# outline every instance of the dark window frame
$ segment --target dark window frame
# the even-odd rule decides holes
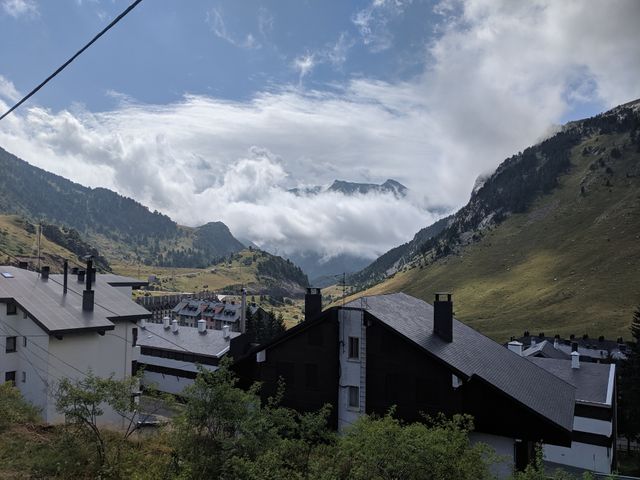
[[[348,359],[353,360],[360,360],[360,337],[348,336]]]
[[[6,338],[5,351],[7,353],[12,353],[17,351],[17,337],[15,336],[7,336]],[[10,343],[12,343],[12,346],[10,346]]]
[[[8,382],[12,382],[12,384],[15,388],[16,384],[16,371],[7,371],[5,374],[5,383]]]
[[[6,315],[8,316],[13,315],[17,315],[17,304],[12,301],[8,301],[6,305]]]
[[[360,409],[360,390],[359,386],[348,386],[348,409]],[[355,399],[355,402],[352,401]]]

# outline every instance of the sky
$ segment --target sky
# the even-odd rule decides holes
[[[503,160],[550,134],[562,123],[592,115],[640,97],[640,2],[633,0],[534,0],[526,2],[507,0],[282,0],[276,1],[146,0],[20,109],[0,123],[0,146],[34,165],[89,186],[111,188],[190,226],[221,220],[239,237],[276,252],[314,251],[328,258],[343,253],[372,258],[410,239],[420,229],[467,202],[476,177],[492,172]],[[0,108],[2,112],[46,77],[130,3],[122,0],[0,0]],[[299,197],[286,190],[297,186],[328,185],[336,179],[380,183],[391,177],[409,187],[410,195],[400,200],[391,195],[345,196],[335,192]]]

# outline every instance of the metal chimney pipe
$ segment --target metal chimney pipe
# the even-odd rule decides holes
[[[245,334],[246,330],[246,311],[247,307],[246,302],[246,293],[247,293],[245,288],[242,288],[241,312],[240,321],[240,332]]]
[[[86,290],[88,291],[92,290],[92,286],[93,274],[92,275],[93,268],[93,264],[92,259],[90,256],[87,260],[86,279]]]
[[[63,294],[65,295],[67,294],[68,284],[68,261],[64,259],[63,270]]]

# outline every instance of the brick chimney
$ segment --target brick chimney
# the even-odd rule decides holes
[[[305,297],[305,320],[310,320],[317,316],[321,313],[322,309],[322,297],[320,288],[308,288]]]
[[[445,293],[435,293],[435,300],[433,305],[434,309],[434,316],[433,320],[434,324],[434,333],[447,342],[452,342],[452,318],[453,314],[452,301],[452,294],[447,292]]]

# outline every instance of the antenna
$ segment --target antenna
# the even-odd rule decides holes
[[[346,283],[346,272],[342,272],[344,273],[338,275],[334,275],[334,277],[338,277],[336,278],[342,277],[342,281],[337,285],[342,287],[342,306],[346,305],[345,304],[346,292],[346,287],[348,286]]]

